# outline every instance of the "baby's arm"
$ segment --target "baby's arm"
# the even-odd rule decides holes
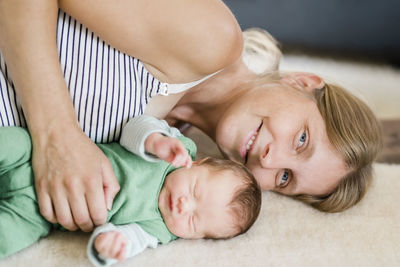
[[[130,120],[123,128],[120,143],[127,150],[140,156],[146,160],[152,162],[160,160],[164,160],[177,167],[182,166],[190,167],[192,163],[192,160],[185,147],[177,137],[182,134],[175,128],[169,126],[166,122],[147,115],[141,115]]]
[[[158,239],[144,231],[138,224],[132,224],[117,226],[109,223],[95,229],[88,243],[87,252],[89,259],[94,266],[109,266],[123,260],[134,256],[144,251],[147,247],[156,248],[158,244]]]
[[[192,164],[192,160],[186,149],[182,143],[179,139],[163,135],[159,133],[151,133],[145,141],[145,152],[152,154],[176,167],[185,166],[186,168],[190,168]]]

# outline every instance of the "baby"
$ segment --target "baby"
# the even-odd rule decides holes
[[[108,213],[108,223],[97,228],[90,238],[87,251],[89,258],[94,265],[107,266],[139,253],[148,247],[155,247],[160,243],[165,244],[179,237],[195,239],[202,238],[229,238],[247,231],[257,218],[261,203],[261,193],[256,181],[246,168],[230,161],[207,158],[191,164],[196,152],[194,142],[179,133],[177,129],[171,128],[164,122],[148,116],[141,116],[133,119],[123,128],[120,144],[98,144],[110,161],[121,188],[114,201],[112,209]],[[10,255],[32,244],[41,237],[48,235],[51,229],[60,226],[49,223],[40,215],[33,184],[33,176],[30,159],[31,147],[29,135],[26,130],[14,126],[0,129],[0,241],[0,258]],[[183,165],[187,168],[177,168]]]

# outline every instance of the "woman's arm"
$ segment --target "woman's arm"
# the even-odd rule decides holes
[[[107,214],[104,198],[103,187],[107,194],[110,206],[110,201],[119,189],[118,185],[109,162],[100,150],[83,133],[78,125],[73,106],[61,71],[56,44],[56,31],[58,7],[57,1],[51,0],[32,1],[28,0],[5,0],[0,2],[0,48],[7,64],[26,118],[32,139],[33,145],[33,164],[35,176],[35,181],[41,212],[47,220],[54,223],[58,222],[68,229],[73,230],[79,227],[83,230],[89,230],[93,228],[93,224],[100,224],[105,222]]]
[[[159,79],[165,82],[180,83],[196,80],[223,68],[232,63],[242,54],[242,32],[235,18],[229,9],[219,0],[132,0],[109,1],[105,0],[60,0],[60,7],[97,34],[108,43],[120,50],[145,62],[150,71]]]

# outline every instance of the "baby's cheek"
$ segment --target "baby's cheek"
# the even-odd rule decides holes
[[[184,220],[174,219],[172,220],[171,220],[169,229],[172,233],[178,237],[183,238],[188,238],[188,228],[183,221]]]

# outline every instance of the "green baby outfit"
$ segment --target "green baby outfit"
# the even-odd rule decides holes
[[[34,187],[34,179],[31,164],[31,156],[32,148],[30,136],[25,129],[17,127],[0,127],[0,258],[10,255],[34,243],[41,237],[48,235],[51,229],[59,227],[46,221],[40,214]],[[177,238],[167,228],[158,209],[158,197],[166,176],[176,168],[163,161],[155,162],[149,162],[126,150],[117,143],[98,145],[110,161],[121,188],[113,203],[113,208],[109,211],[107,221],[117,225],[122,225],[134,223],[140,226],[143,230],[157,238],[163,245]],[[195,143],[181,134],[178,139],[184,144],[192,158],[194,159],[196,151]]]
[[[40,237],[48,235],[52,225],[44,219],[40,214],[35,192],[34,187],[33,172],[31,166],[31,153],[32,149],[30,137],[27,131],[22,128],[10,127],[1,127],[0,130],[0,259],[30,245],[39,239]]]

